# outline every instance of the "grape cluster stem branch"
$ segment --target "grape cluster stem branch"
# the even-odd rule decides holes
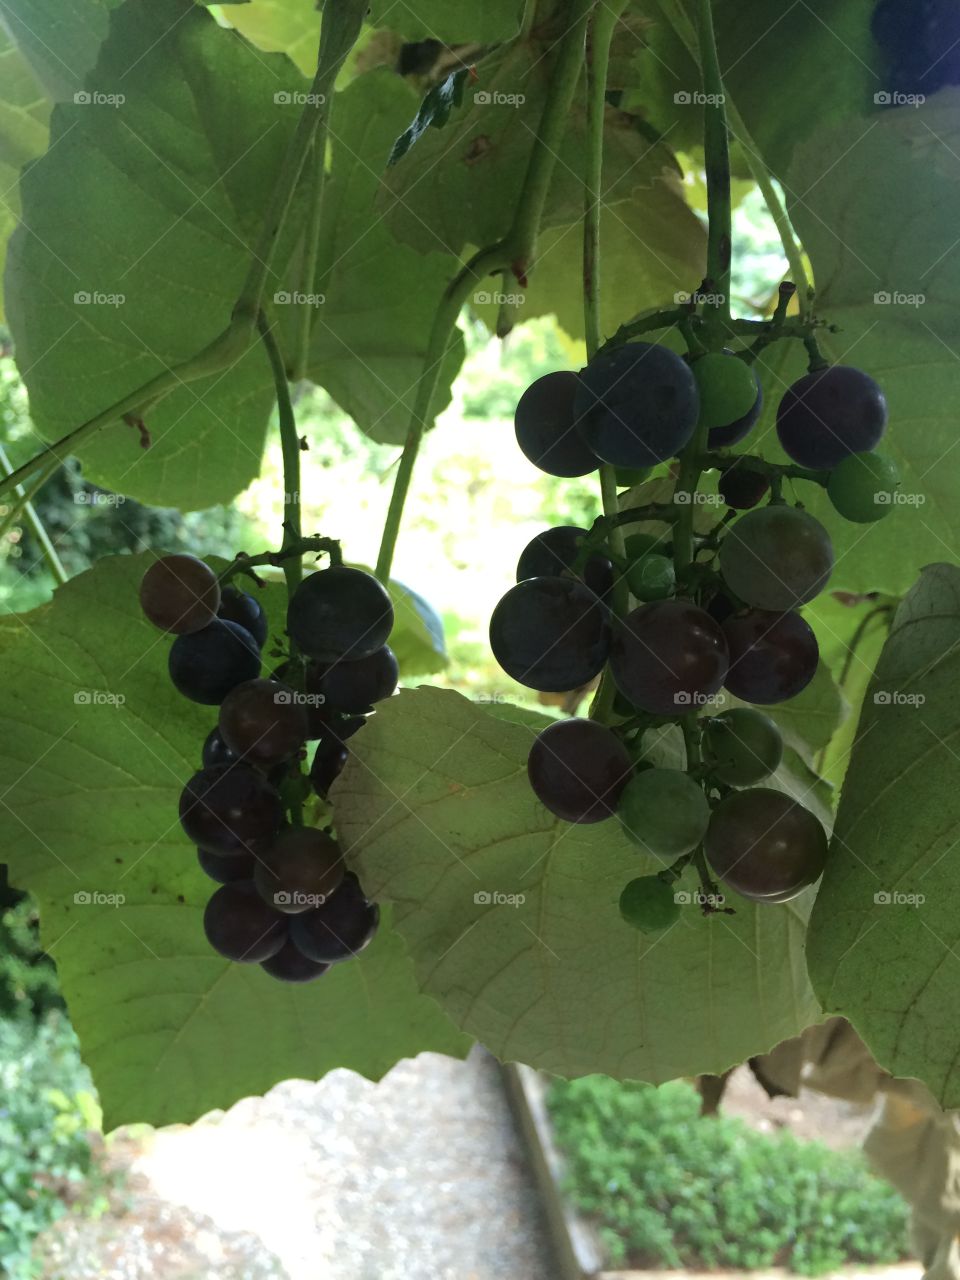
[[[32,497],[47,481],[59,465],[58,461],[42,471],[38,480],[27,490],[21,485],[16,486],[14,492],[16,499],[0,524],[0,544],[4,541],[9,530],[24,516],[38,542],[54,578],[60,586],[68,581],[68,576],[44,524],[33,506]],[[5,475],[10,476],[14,470],[5,449],[0,445],[0,465]]]

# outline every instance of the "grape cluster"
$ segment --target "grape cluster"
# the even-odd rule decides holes
[[[398,678],[397,660],[386,643],[394,622],[390,596],[372,575],[339,565],[309,575],[291,596],[286,622],[291,645],[270,677],[261,677],[261,655],[268,638],[268,619],[253,595],[221,582],[208,564],[190,555],[167,555],[150,565],[140,584],[140,604],[147,619],[175,638],[169,654],[169,673],[177,691],[197,703],[219,707],[218,720],[202,745],[200,769],[186,782],[179,803],[180,826],[197,847],[199,866],[217,885],[205,908],[203,926],[209,945],[230,961],[258,964],[275,979],[297,983],[309,981],[364,949],[376,934],[380,909],[366,897],[355,874],[345,870],[342,854],[330,830],[301,824],[301,812],[312,791],[324,800],[347,760],[346,740],[364,724],[375,703],[394,693]],[[317,742],[306,778],[307,743]]]
[[[717,889],[710,875],[741,896],[762,903],[786,902],[820,878],[828,847],[820,822],[798,802],[763,784],[779,767],[784,746],[776,723],[759,709],[794,699],[813,679],[820,659],[815,634],[799,610],[826,588],[835,562],[830,537],[819,520],[781,496],[784,479],[821,484],[839,515],[866,523],[886,515],[898,479],[894,465],[873,451],[884,433],[888,412],[881,388],[866,373],[844,366],[816,367],[787,390],[777,409],[776,432],[792,464],[776,466],[759,457],[725,452],[746,437],[759,420],[764,397],[748,354],[721,350],[684,358],[661,344],[627,342],[602,348],[583,371],[549,373],[523,392],[515,416],[516,439],[527,459],[552,476],[582,476],[607,463],[621,485],[633,485],[656,467],[693,448],[697,474],[714,468],[725,515],[707,537],[686,529],[693,556],[675,557],[680,518],[677,503],[693,503],[694,494],[677,486],[674,504],[598,520],[591,530],[564,525],[540,533],[520,554],[516,583],[495,607],[490,626],[491,649],[507,675],[545,694],[586,690],[599,676],[614,683],[613,711],[602,720],[571,718],[554,722],[537,736],[529,753],[528,774],[533,793],[552,814],[569,823],[592,824],[616,817],[634,844],[665,861],[665,871],[631,881],[620,898],[621,915],[647,933],[667,927],[679,914],[673,886],[691,860],[700,871],[703,889]],[[644,734],[672,723],[683,724],[688,770],[653,768],[645,759]],[[751,705],[705,714],[722,690]],[[626,532],[621,551],[610,537],[615,522]],[[646,531],[658,519],[665,527],[660,537]]]

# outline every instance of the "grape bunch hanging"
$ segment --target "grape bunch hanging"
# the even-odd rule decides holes
[[[874,451],[886,429],[887,409],[881,389],[865,372],[823,361],[813,340],[810,372],[786,390],[777,411],[777,434],[794,467],[731,452],[760,420],[763,397],[751,350],[694,350],[684,358],[662,344],[637,341],[607,343],[580,373],[557,371],[539,379],[522,394],[515,416],[517,442],[527,458],[550,476],[581,477],[607,464],[620,486],[635,486],[658,464],[680,459],[674,502],[651,504],[599,518],[591,529],[560,526],[536,536],[519,557],[517,583],[496,606],[489,626],[492,651],[506,674],[544,694],[584,690],[600,676],[616,686],[610,715],[558,720],[538,734],[529,753],[528,774],[533,792],[552,814],[568,823],[594,824],[616,816],[630,840],[665,863],[661,872],[631,880],[619,899],[623,919],[646,933],[664,929],[680,914],[675,884],[691,861],[700,872],[703,910],[730,910],[717,884],[758,904],[787,902],[821,877],[827,857],[826,832],[808,808],[764,783],[779,767],[784,746],[776,723],[760,709],[795,698],[812,681],[819,662],[817,639],[798,609],[825,589],[835,562],[830,537],[821,522],[783,497],[784,480],[820,484],[843,518],[868,523],[889,513],[898,478],[893,463]],[[690,509],[697,495],[680,482],[691,465],[694,491],[702,473],[714,469],[725,514],[707,536],[696,534]],[[644,734],[674,723],[684,729],[687,770],[653,767],[644,757]],[[706,714],[723,689],[747,705]],[[677,556],[682,521],[689,551]],[[782,310],[793,290],[784,286]]]
[[[178,692],[196,703],[219,707],[218,721],[202,745],[200,769],[185,783],[178,812],[184,833],[197,845],[200,868],[218,885],[205,908],[203,927],[212,949],[233,962],[258,963],[272,977],[295,984],[310,981],[363,950],[373,939],[379,923],[379,907],[367,898],[355,874],[345,870],[342,854],[329,828],[303,824],[302,815],[312,792],[323,801],[349,756],[345,742],[364,725],[375,704],[394,693],[398,679],[397,660],[386,642],[395,619],[389,595],[371,574],[337,564],[307,576],[290,597],[286,622],[290,645],[270,677],[261,677],[262,650],[268,638],[268,619],[256,598],[219,577],[200,558],[179,554],[157,559],[144,574],[139,591],[142,611],[155,626],[176,636],[169,653],[169,675]],[[303,771],[310,742],[316,742],[307,775]]]

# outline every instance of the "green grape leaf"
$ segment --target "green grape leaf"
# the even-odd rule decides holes
[[[433,39],[448,44],[470,42],[489,43],[509,40],[518,33],[523,5],[516,0],[485,0],[480,4],[465,0],[406,0],[400,5],[394,0],[372,0],[367,20],[375,26],[383,26],[399,31],[410,41]]]
[[[48,143],[50,105],[31,68],[4,28],[0,25],[0,190],[3,194],[0,204],[0,280],[2,276],[7,243],[19,216],[18,180],[21,168],[42,154]]]
[[[311,76],[316,68],[320,23],[316,0],[254,0],[240,8],[230,10],[226,16],[231,25],[240,31],[253,43],[265,51],[286,53],[304,74]]]
[[[704,919],[694,904],[684,908],[679,923],[659,939],[647,939],[621,923],[616,903],[627,881],[655,865],[628,844],[615,823],[579,828],[556,823],[537,802],[528,786],[525,764],[535,728],[489,713],[453,692],[424,688],[391,698],[357,740],[356,756],[333,789],[338,828],[371,890],[394,903],[394,919],[410,950],[422,988],[438,999],[454,1021],[504,1059],[517,1059],[565,1076],[594,1072],[658,1081],[700,1071],[719,1071],[796,1033],[819,1016],[803,967],[805,902],[765,909],[738,902],[736,916]],[[696,884],[686,876],[678,888],[693,893]]]
[[[317,298],[309,372],[370,437],[384,443],[402,443],[407,433],[436,308],[457,264],[447,255],[421,255],[393,239],[374,203],[380,176],[398,134],[407,123],[414,98],[410,88],[395,74],[381,70],[359,76],[338,94],[332,128],[332,172],[325,191],[316,288]],[[441,365],[432,414],[437,414],[450,402],[450,389],[464,357],[463,341],[458,333]]]
[[[86,88],[85,79],[96,63],[99,50],[107,35],[111,11],[119,7],[123,0],[3,0],[2,21],[10,38],[18,47],[47,93],[55,101],[72,101],[76,93]]]
[[[879,1063],[896,1076],[921,1078],[946,1109],[960,1105],[956,1020],[958,1005],[956,970],[960,934],[954,902],[956,833],[960,820],[960,791],[956,784],[957,761],[953,745],[960,731],[960,569],[939,563],[926,569],[899,609],[866,695],[837,816],[828,867],[810,923],[808,958],[811,979],[827,1011],[847,1015],[864,1038]]]
[[[535,41],[513,44],[485,64],[444,129],[423,134],[416,147],[386,173],[379,202],[390,227],[400,239],[424,252],[434,249],[459,254],[468,246],[492,245],[507,233],[526,173],[531,148],[538,129],[552,69],[549,47]],[[667,173],[680,173],[670,149],[650,140],[632,118],[608,108],[604,149],[604,206],[613,206],[660,181]],[[571,111],[557,159],[541,226],[569,226],[582,220],[587,136],[583,89]]]
[[[388,163],[392,165],[401,160],[429,127],[440,128],[446,125],[454,108],[462,105],[465,82],[469,74],[465,68],[452,73],[442,82],[434,87],[426,94],[414,119],[397,139],[390,154]]]
[[[600,322],[602,335],[611,336],[641,301],[653,308],[674,305],[679,294],[688,294],[702,278],[706,267],[706,235],[703,224],[688,206],[677,176],[669,172],[647,188],[635,191],[629,199],[601,210]],[[492,331],[495,327],[501,300],[510,304],[517,321],[552,313],[569,336],[582,339],[584,332],[582,267],[580,256],[581,225],[573,225],[545,229],[539,240],[537,262],[527,285],[506,299],[487,285],[473,297],[473,307]]]
[[[433,1001],[418,993],[406,949],[387,918],[370,950],[305,987],[280,986],[255,966],[231,965],[211,952],[202,935],[201,912],[211,890],[177,821],[178,792],[195,767],[215,712],[180,699],[165,676],[169,640],[138,616],[137,587],[148,557],[107,558],[57,591],[52,602],[21,618],[22,631],[4,651],[6,679],[0,702],[0,767],[7,782],[0,814],[0,837],[13,884],[34,894],[40,906],[42,944],[53,956],[85,1059],[93,1072],[109,1128],[121,1123],[186,1121],[291,1077],[316,1078],[340,1066],[377,1078],[400,1058],[430,1049],[459,1055],[467,1046]],[[266,586],[261,595],[276,632],[282,627],[284,588]]]
[[[398,660],[402,679],[418,676],[435,674],[445,669],[449,663],[442,620],[431,605],[422,596],[395,580],[390,580],[389,589],[395,611],[395,624],[389,642]]]
[[[278,84],[299,87],[300,76],[281,56],[257,54],[190,0],[132,0],[116,11],[96,69],[87,79],[86,100],[55,109],[50,150],[24,173],[21,185],[24,221],[10,243],[7,284],[10,320],[37,430],[54,441],[163,371],[198,352],[225,328],[248,265],[264,204],[300,109],[274,101]],[[120,423],[107,427],[77,450],[95,482],[155,504],[194,508],[229,501],[258,474],[273,386],[264,353],[255,347],[228,372],[180,387],[147,414],[154,443],[147,453],[138,449],[136,432]]]
[[[864,594],[876,590],[902,596],[928,562],[960,555],[960,512],[956,500],[960,471],[953,406],[960,391],[960,371],[954,354],[960,343],[960,319],[954,302],[960,290],[960,260],[954,250],[957,232],[951,206],[955,177],[953,152],[960,146],[960,91],[951,89],[935,96],[924,107],[898,110],[822,133],[800,150],[788,184],[794,195],[791,212],[812,262],[819,289],[816,311],[841,330],[821,337],[828,360],[857,365],[879,380],[889,401],[890,423],[879,450],[895,461],[902,480],[896,504],[880,523],[853,525],[839,518],[823,489],[797,483],[795,494],[830,529],[838,556],[830,588]],[[800,344],[779,342],[760,359],[768,404],[757,437],[769,457],[782,458],[773,428],[776,407],[786,387],[806,370]]]

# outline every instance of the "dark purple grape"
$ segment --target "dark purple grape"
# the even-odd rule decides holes
[[[703,846],[709,863],[722,882],[746,898],[756,901],[787,901],[815,882],[823,872],[827,856],[827,839],[821,823],[806,809],[781,792],[765,788],[730,793],[713,811]]]
[[[737,510],[748,510],[754,508],[766,497],[770,490],[770,482],[764,474],[738,463],[724,471],[718,482],[718,491],[727,506]]]
[[[523,454],[535,466],[548,474],[568,478],[584,476],[597,469],[600,463],[583,441],[577,429],[574,414],[574,402],[579,381],[578,374],[567,371],[558,371],[539,378],[523,393],[517,406],[515,416],[516,439]]]
[[[694,375],[681,357],[662,345],[643,343],[630,343],[598,354],[581,373],[575,404],[580,432],[588,447],[602,460],[618,467],[645,467],[677,456],[693,437],[699,413],[699,395]]]
[[[518,561],[516,577],[518,583],[531,578],[555,576],[574,576],[571,572],[587,530],[574,526],[557,526],[540,533],[527,544]],[[574,575],[598,596],[605,596],[613,587],[614,575],[612,563],[601,554],[594,552],[588,557],[581,574]]]
[[[298,914],[316,907],[329,899],[343,880],[344,866],[342,854],[336,842],[324,832],[308,827],[288,827],[281,832],[264,856],[258,861],[254,875],[254,882],[262,898],[277,910],[285,914]]]
[[[297,949],[289,938],[277,953],[261,963],[261,968],[272,977],[283,982],[302,983],[311,981],[321,976],[329,970],[330,964],[310,960]]]
[[[197,632],[177,637],[170,649],[168,665],[171,680],[180,693],[193,701],[206,705],[217,705],[236,685],[256,678],[260,671],[260,651],[251,635],[237,624],[216,619],[211,624]]]
[[[804,511],[781,503],[749,511],[734,522],[726,532],[720,547],[719,564],[725,583],[742,602],[755,607],[779,612],[795,608],[811,600],[825,588],[833,570],[834,552],[828,533],[821,523]]]
[[[634,706],[651,714],[663,716],[680,716],[703,704],[722,687],[728,666],[727,644],[720,626],[708,613],[688,602],[680,600],[663,600],[642,605],[615,626],[610,658],[611,670],[618,688]]]
[[[199,866],[209,878],[221,884],[252,880],[257,858],[252,854],[243,853],[230,855],[217,854],[200,848],[197,850]]]
[[[528,757],[528,777],[534,793],[551,813],[569,823],[593,824],[610,818],[632,773],[632,763],[624,745],[611,730],[595,721],[583,719],[565,719],[550,725],[536,737]]]
[[[887,404],[880,386],[868,375],[853,367],[838,365],[817,370],[806,375],[791,386],[785,394],[778,409],[777,432],[782,446],[789,457],[802,466],[818,470],[830,470],[850,455],[874,450],[884,433],[887,420]]]
[[[592,592],[575,580],[559,577],[546,577],[526,580],[513,587],[496,606],[490,622],[490,642],[494,656],[506,673],[523,685],[544,692],[567,692],[589,684],[602,670],[609,651],[609,632],[606,609]]]
[[[358,954],[373,940],[379,924],[379,907],[366,898],[355,875],[348,872],[339,887],[324,905],[290,918],[290,936],[296,947],[307,957],[319,962],[332,964]]]
[[[317,745],[309,773],[311,783],[316,791],[321,797],[326,798],[330,788],[343,769],[349,756],[349,751],[340,740],[333,737],[321,737]]]
[[[218,726],[221,737],[229,749],[251,763],[266,766],[288,759],[297,753],[305,743],[309,728],[307,710],[294,691],[283,683],[261,678],[238,685],[226,696],[221,706]]]
[[[379,581],[370,574],[354,568],[339,566],[313,573],[304,579],[291,598],[287,615],[287,631],[303,653],[314,659],[327,663],[344,658],[358,660],[367,657],[386,644],[394,623],[394,610],[389,595]]]
[[[796,611],[780,614],[750,609],[729,617],[723,624],[730,657],[730,666],[724,683],[729,692],[741,700],[761,705],[773,705],[796,697],[813,679],[819,663],[819,650],[815,632]]]
[[[367,657],[359,660],[334,662],[317,673],[315,678],[316,688],[323,700],[322,711],[328,715],[331,711],[348,712],[363,712],[370,709],[374,704],[390,697],[396,690],[399,677],[399,665],[393,651],[386,645]]]
[[[203,925],[207,940],[214,950],[231,961],[245,963],[261,963],[280,951],[287,937],[286,920],[281,914],[266,904],[249,881],[223,885],[215,891],[207,904],[204,914]]]
[[[173,554],[158,559],[145,572],[140,584],[139,597],[142,610],[149,621],[163,631],[180,635],[192,634],[208,626],[216,616],[221,597],[220,586],[216,575],[206,563],[191,555]]]
[[[262,649],[266,643],[269,629],[267,616],[260,603],[250,594],[242,591],[234,585],[228,585],[223,588],[218,615],[221,619],[237,623],[252,635],[258,646]]]
[[[201,755],[201,759],[203,768],[209,768],[236,763],[239,758],[223,741],[218,729],[214,728],[208,735],[204,742]]]
[[[232,855],[263,850],[279,829],[283,814],[279,795],[263,774],[243,763],[202,770],[194,774],[185,786],[180,798],[180,821],[185,834],[200,847],[217,854]]]

